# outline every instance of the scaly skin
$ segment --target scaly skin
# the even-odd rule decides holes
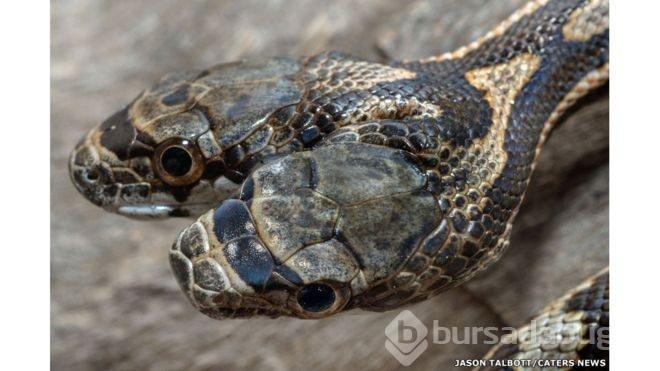
[[[301,59],[279,58],[222,65],[205,70],[167,76],[82,139],[71,156],[70,166],[73,182],[84,196],[107,210],[134,217],[193,216],[199,219],[181,233],[170,251],[170,263],[185,294],[200,311],[214,318],[291,315],[306,318],[322,318],[347,309],[385,310],[425,299],[465,281],[500,257],[507,246],[512,225],[540,151],[554,124],[579,98],[608,81],[609,33],[607,0],[532,1],[480,40],[452,53],[417,61],[380,64],[333,52]]]
[[[527,324],[520,327],[513,333],[508,334],[484,356],[487,366],[477,367],[473,370],[490,371],[567,369],[576,370],[602,370],[609,369],[609,269],[604,269],[547,306]]]

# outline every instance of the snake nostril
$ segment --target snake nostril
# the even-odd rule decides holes
[[[98,169],[94,168],[92,168],[85,173],[85,178],[91,183],[96,183],[99,179],[101,175]]]

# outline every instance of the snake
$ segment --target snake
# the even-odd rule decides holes
[[[532,0],[479,39],[454,51],[418,60],[375,62],[334,51],[301,58],[279,57],[241,61],[167,75],[81,138],[70,156],[69,169],[74,186],[86,199],[108,211],[137,219],[191,217],[196,221],[179,233],[168,253],[176,280],[191,303],[204,314],[215,319],[290,316],[314,320],[356,308],[380,312],[423,301],[467,281],[499,259],[508,246],[513,225],[541,150],[554,128],[582,98],[607,83],[609,76],[609,0]],[[491,351],[489,358],[521,359],[550,354],[577,359],[590,358],[598,349],[583,337],[587,331],[609,326],[609,270],[604,270],[547,307],[537,318],[577,339],[571,346],[522,346],[501,344]]]

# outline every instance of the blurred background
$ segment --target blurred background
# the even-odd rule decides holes
[[[309,55],[332,48],[372,60],[411,59],[447,52],[482,35],[523,4],[524,0],[481,1],[475,0],[328,1],[108,1],[58,0],[51,2],[51,361],[53,370],[227,370],[244,368],[270,370],[307,369],[397,370],[402,366],[385,349],[384,329],[400,312],[347,314],[325,320],[309,321],[285,318],[216,321],[199,314],[185,299],[170,272],[167,251],[178,231],[191,222],[187,219],[140,223],[102,211],[78,196],[67,175],[67,158],[76,141],[87,131],[128,102],[163,74],[241,59],[283,55]],[[446,328],[518,326],[548,302],[608,264],[609,198],[608,94],[604,92],[577,111],[553,133],[543,153],[515,227],[510,249],[501,261],[468,284],[409,308],[430,329],[434,321]],[[480,358],[491,346],[483,344],[432,344],[408,369],[450,369],[455,360]]]

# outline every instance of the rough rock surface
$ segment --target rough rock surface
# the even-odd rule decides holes
[[[168,1],[96,2],[74,0],[52,2],[51,187],[52,195],[51,358],[53,370],[123,370],[332,369],[391,370],[402,367],[384,348],[384,328],[400,312],[348,314],[324,320],[268,319],[215,321],[198,314],[185,299],[171,274],[166,253],[177,231],[190,222],[186,218],[161,222],[137,222],[103,212],[79,196],[67,177],[67,156],[80,136],[165,73],[185,69],[198,68],[238,59],[274,55],[307,55],[331,48],[372,59],[395,58],[411,59],[447,51],[466,43],[488,30],[522,4],[522,0],[484,2],[476,0],[336,1]],[[549,139],[516,225],[510,249],[498,263],[469,284],[409,308],[430,328],[436,319],[440,326],[456,328],[518,325],[549,301],[608,263],[608,163],[608,101],[606,93],[572,115]],[[450,369],[455,359],[478,359],[490,346],[482,343],[431,345],[409,369]]]

